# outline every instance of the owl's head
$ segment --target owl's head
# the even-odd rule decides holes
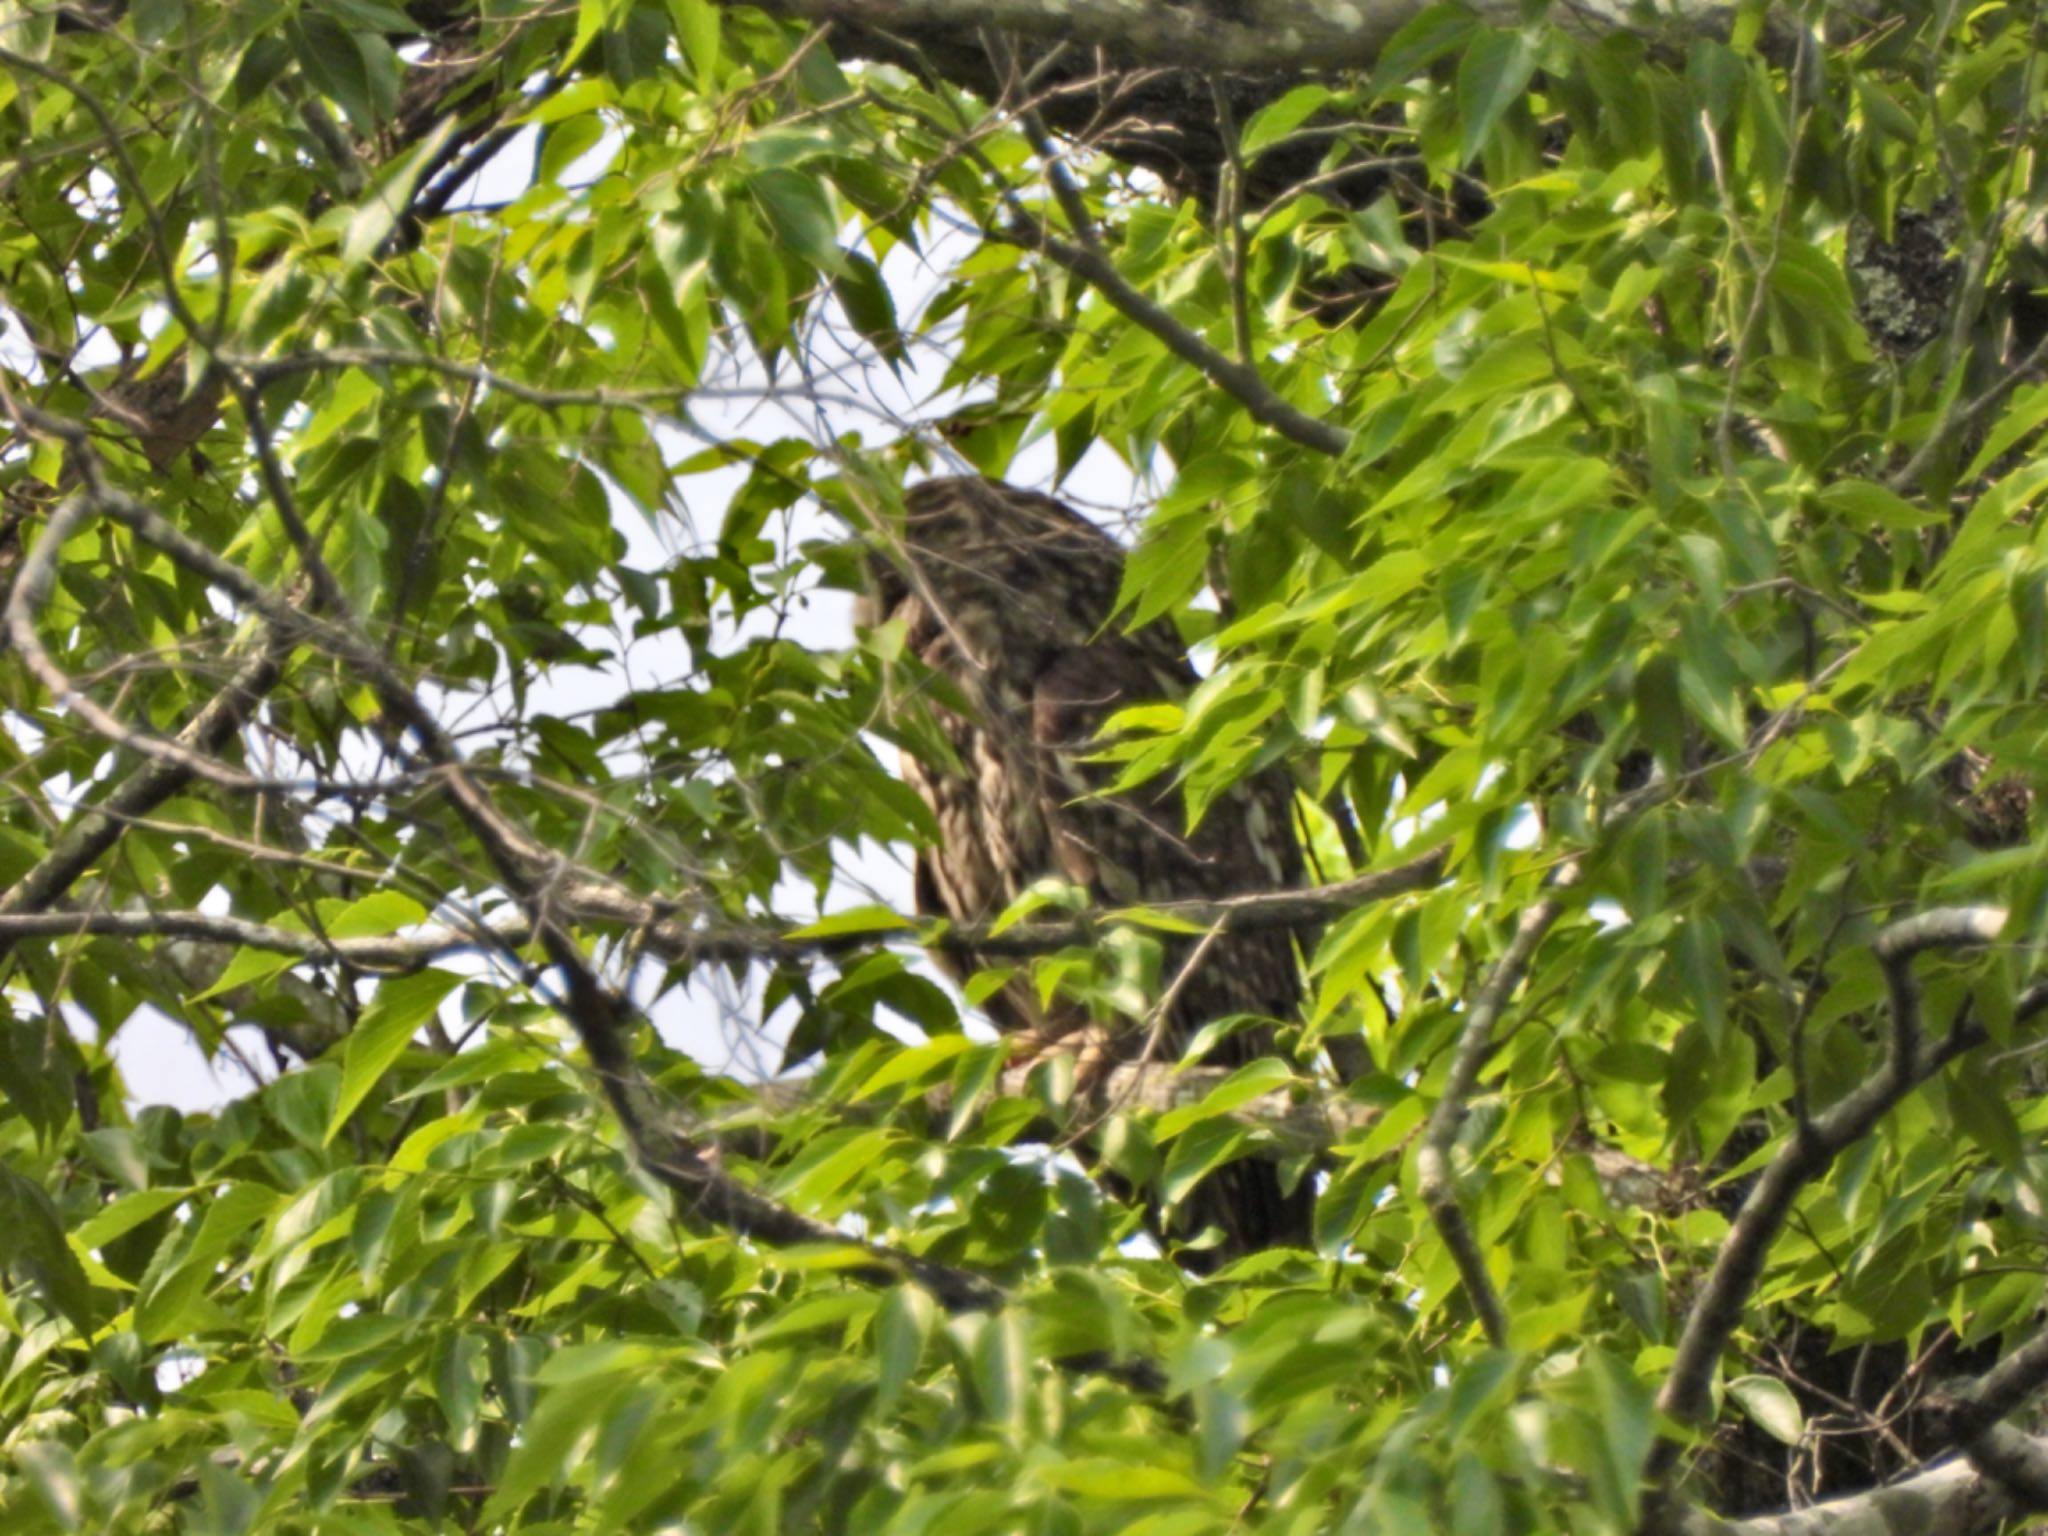
[[[1105,618],[1120,581],[1122,550],[1104,531],[1056,499],[980,477],[942,477],[923,482],[905,492],[902,529],[872,538],[868,562],[869,592],[857,611],[858,623],[873,624],[892,615],[911,596],[935,602],[947,610],[1006,610],[1018,617],[1050,607],[1094,624]]]

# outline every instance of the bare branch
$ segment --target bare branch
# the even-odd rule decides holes
[[[1895,1084],[1909,1085],[1921,1037],[1919,994],[1910,970],[1912,960],[1928,950],[1966,947],[1994,942],[2007,918],[2001,909],[1980,907],[1934,909],[1894,922],[1880,933],[1873,949],[1885,974],[1890,998],[1893,1023],[1889,1069]]]
[[[2033,1511],[2048,1509],[2048,1442],[2003,1424],[1991,1425],[1964,1444],[1965,1454],[1972,1467],[1994,1481],[2025,1509]]]
[[[1944,1411],[1943,1429],[1962,1450],[1973,1467],[1998,1484],[2016,1500],[2033,1510],[2048,1509],[2048,1445],[2001,1422],[2048,1385],[2048,1328],[2044,1328],[1977,1379],[1936,1399],[1936,1405]]]
[[[1240,152],[1239,128],[1227,93],[1219,79],[1212,77],[1209,83],[1223,149],[1216,208],[1217,252],[1229,287],[1235,352],[1238,360],[1248,366],[1255,362],[1248,298],[1249,251],[1243,205],[1246,171]]]
[[[1729,1521],[1695,1509],[1680,1513],[1666,1530],[1667,1536],[1908,1536],[1992,1536],[2006,1528],[2006,1522],[2026,1510],[2001,1485],[1958,1457],[1935,1465],[1892,1484],[1858,1492],[1799,1510]],[[2048,1442],[2033,1440],[2035,1454],[2048,1454]]]
[[[835,23],[864,32],[973,35],[977,28],[997,29],[1028,37],[1106,47],[1135,63],[1178,65],[1231,72],[1358,69],[1372,66],[1391,37],[1426,8],[1425,0],[1348,0],[1340,5],[1313,0],[1241,0],[1227,11],[1124,0],[765,0],[764,11],[810,21]],[[1612,0],[1580,0],[1558,10],[1562,19],[1594,32],[1626,26],[1631,9]],[[1695,0],[1680,0],[1658,10],[1682,27],[1711,20],[1732,8]],[[1480,0],[1469,7],[1484,17],[1509,26],[1520,20],[1520,8],[1497,0]]]
[[[1955,1393],[1947,1413],[1947,1427],[1958,1442],[1967,1443],[1989,1426],[2008,1417],[2038,1392],[2048,1387],[2048,1328],[2044,1328],[2025,1344],[2008,1355],[1962,1391]]]
[[[921,928],[812,932],[811,925],[788,922],[757,927],[701,928],[658,903],[574,865],[555,868],[552,909],[563,922],[623,923],[639,930],[641,949],[669,960],[702,963],[747,962],[786,963],[865,950],[893,940],[1004,957],[1026,957],[1092,942],[1107,928],[1153,916],[1235,932],[1286,927],[1431,887],[1443,876],[1443,858],[1436,853],[1389,869],[1320,887],[1161,903],[1140,909],[1101,908],[1060,922],[1022,924],[1002,931],[991,925],[930,924]],[[194,911],[73,912],[29,910],[0,904],[0,947],[23,939],[83,935],[211,940],[312,961],[337,962],[370,971],[410,971],[487,942],[471,929],[433,926],[393,936],[329,939],[249,920]],[[522,922],[493,928],[500,940],[528,933]]]

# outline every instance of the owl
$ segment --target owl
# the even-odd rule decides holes
[[[1176,628],[1164,618],[1128,630],[1114,620],[1125,558],[1117,541],[1059,500],[984,478],[933,478],[907,491],[902,534],[878,539],[859,622],[901,621],[909,651],[953,685],[966,710],[933,704],[958,768],[905,754],[901,771],[933,813],[939,837],[916,855],[915,898],[921,912],[969,924],[986,922],[1048,875],[1074,883],[1103,905],[1133,905],[1286,888],[1302,883],[1302,854],[1293,830],[1291,785],[1283,770],[1265,769],[1218,797],[1190,830],[1179,790],[1165,776],[1133,789],[1112,790],[1115,766],[1091,760],[1109,718],[1128,706],[1184,697],[1198,682]],[[1106,1042],[1112,1059],[1132,1059],[1151,1042],[1154,1058],[1175,1062],[1201,1026],[1230,1014],[1291,1018],[1302,988],[1292,933],[1272,929],[1216,935],[1187,976],[1180,976],[1200,939],[1170,939],[1161,976],[1177,983],[1156,1029],[1129,1025]],[[1188,1195],[1174,1221],[1182,1233],[1218,1225],[1225,1257],[1309,1241],[1313,1190],[1283,1191],[1277,1167],[1255,1159],[1225,1165]],[[994,1024],[1039,1048],[1103,1041],[1078,1005],[1046,1003],[1019,977],[984,1003]],[[1226,1036],[1204,1058],[1209,1065],[1233,1066],[1271,1053],[1271,1030],[1261,1024]],[[959,976],[981,967],[972,953],[939,956]]]

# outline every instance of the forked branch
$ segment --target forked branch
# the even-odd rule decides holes
[[[1899,920],[1881,931],[1873,946],[1891,992],[1892,1018],[1885,1061],[1870,1079],[1823,1112],[1796,1124],[1777,1153],[1760,1173],[1737,1214],[1714,1265],[1688,1313],[1669,1372],[1657,1400],[1658,1409],[1686,1427],[1704,1424],[1711,1410],[1714,1373],[1763,1272],[1770,1248],[1802,1190],[1915,1088],[1984,1038],[1982,1028],[1964,1019],[1932,1046],[1921,1038],[1919,994],[1910,966],[1922,953],[1981,945],[1995,939],[2007,919],[2003,910],[1987,907],[1940,908]],[[1653,1449],[1647,1469],[1652,1484],[1661,1485],[1675,1467],[1681,1447],[1677,1440],[1661,1439]],[[2048,988],[2035,988],[2022,998],[2016,1011],[2024,1018],[2048,1004]]]

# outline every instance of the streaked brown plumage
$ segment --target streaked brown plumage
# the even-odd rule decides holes
[[[1127,632],[1113,620],[1124,552],[1108,535],[1057,500],[990,480],[962,477],[930,480],[908,491],[901,545],[876,558],[863,621],[902,620],[909,650],[959,689],[973,713],[933,710],[964,771],[955,774],[905,754],[903,772],[935,814],[940,842],[917,856],[919,908],[963,922],[985,922],[1048,874],[1071,880],[1107,904],[1213,897],[1300,884],[1303,860],[1292,830],[1290,785],[1277,769],[1256,774],[1216,801],[1190,833],[1179,793],[1165,777],[1123,794],[1105,794],[1115,769],[1084,760],[1107,718],[1126,706],[1188,694],[1197,681],[1175,628],[1163,618]],[[1200,1026],[1233,1013],[1291,1018],[1300,1000],[1300,975],[1288,932],[1270,930],[1221,934],[1176,993],[1156,1054],[1174,1061]],[[1225,1167],[1189,1195],[1184,1230],[1215,1222],[1233,1254],[1308,1241],[1312,1191],[1283,1192],[1274,1166],[1249,1160]],[[1051,1042],[1084,1029],[1081,1009],[1054,1001],[1049,1012],[1020,978],[985,1004],[997,1027]],[[1235,1064],[1270,1053],[1271,1032],[1262,1026],[1239,1030],[1208,1054],[1211,1064]],[[1162,975],[1175,978],[1195,941],[1171,943]],[[1135,1056],[1144,1043],[1133,1027],[1111,1046],[1119,1056]]]

